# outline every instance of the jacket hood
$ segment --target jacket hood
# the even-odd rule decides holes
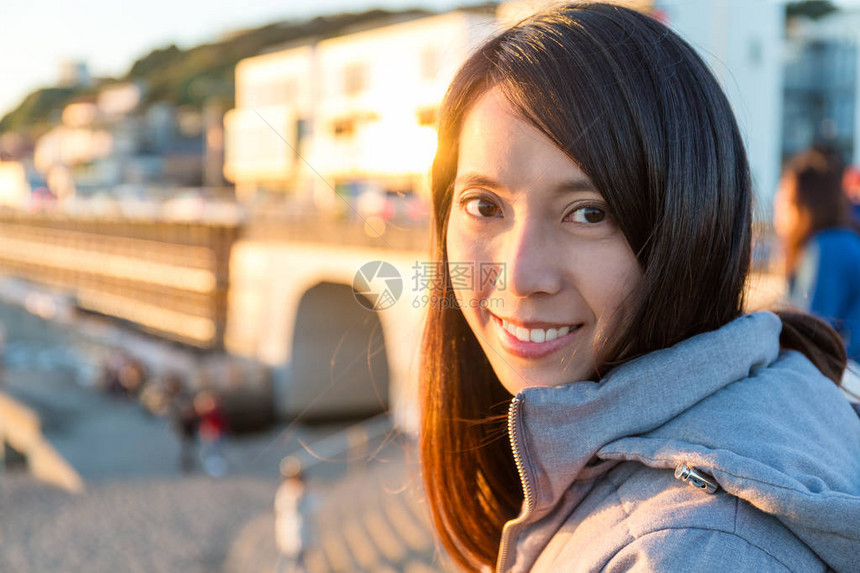
[[[765,312],[743,316],[715,331],[695,336],[670,348],[654,352],[620,366],[598,383],[586,381],[557,387],[531,387],[518,394],[520,413],[517,428],[524,478],[532,487],[531,509],[508,527],[518,530],[528,523],[531,535],[515,541],[519,554],[534,554],[553,533],[562,519],[589,492],[594,478],[620,461],[631,460],[671,471],[682,462],[712,475],[723,490],[746,501],[776,517],[835,570],[843,572],[856,565],[851,558],[860,546],[860,419],[834,383],[822,375],[800,352],[779,352],[780,321],[776,315]]]

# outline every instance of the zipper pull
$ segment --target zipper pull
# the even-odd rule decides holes
[[[685,463],[680,463],[676,468],[674,474],[675,478],[688,483],[691,486],[701,490],[709,494],[714,494],[719,488],[719,486],[713,477],[696,468],[689,466]]]

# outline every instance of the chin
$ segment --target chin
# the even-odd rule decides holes
[[[509,365],[495,361],[491,361],[496,375],[506,390],[514,396],[522,390],[539,386],[558,386],[586,380],[596,380],[593,365],[588,365],[566,369],[562,371],[557,370],[552,372],[531,371],[527,368],[517,371]]]
[[[536,387],[551,387],[564,385],[579,379],[583,379],[569,373],[517,373],[507,366],[503,365],[501,374],[498,368],[494,369],[502,385],[512,396],[527,388]]]

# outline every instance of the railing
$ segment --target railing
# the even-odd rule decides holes
[[[132,217],[42,212],[0,211],[0,273],[54,288],[70,296],[80,308],[124,320],[160,337],[204,349],[219,350],[223,348],[226,324],[231,249],[238,240],[314,243],[323,245],[372,247],[387,250],[426,250],[429,246],[429,229],[426,222],[416,221],[385,222],[380,219],[364,220],[352,211],[338,214],[287,208],[260,209],[249,219],[187,221],[158,217]]]
[[[189,222],[152,219],[135,219],[0,211],[0,273],[6,274],[58,289],[71,295],[81,308],[128,321],[160,336],[200,348],[215,349],[222,347],[227,308],[230,252],[242,229],[239,223]]]
[[[322,213],[314,211],[276,209],[274,210],[261,210],[253,214],[252,223],[248,226],[245,236],[248,240],[301,242],[403,250],[425,250],[429,247],[430,231],[427,221],[395,220],[385,221],[371,217],[361,218],[357,213],[346,210],[338,215]]]

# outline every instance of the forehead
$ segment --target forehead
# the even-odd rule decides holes
[[[458,181],[462,176],[475,174],[505,182],[505,186],[514,188],[527,187],[543,183],[549,184],[587,178],[574,161],[547,136],[514,111],[513,107],[499,90],[491,89],[477,99],[464,116],[460,132],[457,173]]]

